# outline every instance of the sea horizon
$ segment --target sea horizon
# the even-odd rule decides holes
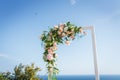
[[[57,75],[57,80],[95,80],[95,75]],[[100,80],[120,80],[120,75],[119,74],[117,75],[100,75]],[[42,75],[39,77],[43,79],[43,80],[47,80],[47,75]]]

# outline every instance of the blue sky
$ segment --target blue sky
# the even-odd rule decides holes
[[[41,46],[41,41],[39,40],[39,36],[41,35],[44,30],[48,30],[49,28],[47,27],[52,27],[55,25],[69,21],[78,26],[94,26],[95,28],[96,37],[97,49],[97,53],[99,69],[99,73],[102,74],[120,74],[120,62],[119,64],[120,58],[120,50],[119,52],[120,46],[120,35],[119,37],[120,31],[120,0],[0,0],[0,71],[13,71],[14,66],[20,64],[18,63],[29,64],[33,62],[38,66],[39,66],[43,69],[42,70],[40,74],[46,74],[45,64],[43,60],[42,59],[42,54],[44,51],[42,47]],[[72,42],[70,46],[64,45],[59,45],[59,50],[57,51],[58,55],[58,67],[60,70],[60,74],[94,74],[93,58],[92,51],[92,47],[90,31],[85,31],[89,34],[88,35],[82,38],[76,40]]]

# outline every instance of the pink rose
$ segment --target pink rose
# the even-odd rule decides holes
[[[53,46],[57,46],[57,42],[55,42],[54,41]]]
[[[64,32],[67,32],[68,28],[69,27],[65,27],[64,30]]]
[[[57,24],[56,26],[55,24],[54,28],[58,28]]]
[[[62,32],[63,32],[63,28],[59,27],[59,31]]]
[[[69,34],[73,34],[71,33],[73,32],[67,31],[68,36]]]
[[[73,35],[69,37],[72,39],[74,39],[74,35]]]
[[[53,61],[53,55],[51,54],[47,54],[47,60],[51,61],[52,59]]]
[[[52,49],[48,49],[48,53],[50,54],[54,54],[53,53]]]
[[[62,32],[58,31],[58,35],[62,34],[60,33]]]
[[[68,41],[64,42],[68,45],[70,45],[70,41],[66,40]]]
[[[79,31],[82,35],[83,33],[83,31],[81,27],[79,30]]]
[[[57,30],[58,28],[58,26],[54,26],[54,30]]]
[[[68,28],[69,27],[65,27],[64,30],[64,32],[67,32]]]
[[[62,37],[63,37],[67,34],[64,33],[62,33]]]
[[[59,27],[60,25],[60,29],[61,27],[62,29],[66,26],[64,24],[60,23]]]
[[[54,51],[58,49],[57,46],[54,46],[53,49]]]

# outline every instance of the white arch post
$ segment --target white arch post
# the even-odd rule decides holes
[[[90,27],[84,27],[81,29],[86,30],[91,30],[92,42],[93,51],[93,55],[94,65],[95,77],[96,80],[100,80],[99,77],[98,67],[97,60],[97,54],[96,43],[95,36],[94,27],[92,26],[88,26]]]

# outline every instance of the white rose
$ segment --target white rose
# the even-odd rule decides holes
[[[68,28],[69,27],[65,27],[64,30],[64,32],[67,32]]]

